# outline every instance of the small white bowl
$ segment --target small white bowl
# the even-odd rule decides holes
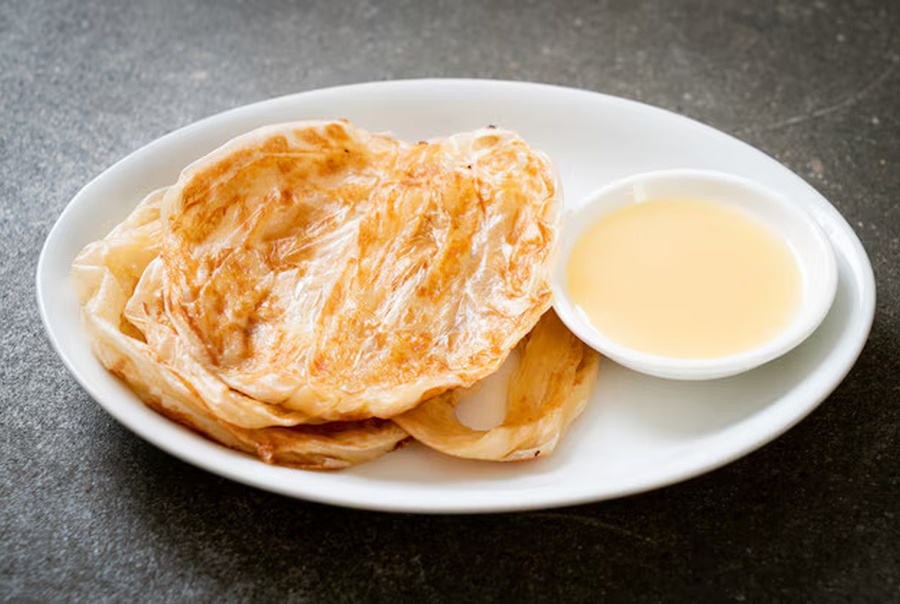
[[[833,301],[837,284],[837,268],[832,248],[817,222],[797,204],[784,196],[746,179],[726,173],[696,170],[666,170],[638,174],[608,185],[589,195],[578,208],[566,214],[564,218],[561,252],[553,277],[554,307],[561,320],[584,342],[615,361],[636,371],[659,377],[686,380],[703,380],[730,376],[755,368],[784,354],[804,341],[824,319]],[[749,212],[780,235],[794,254],[802,280],[802,298],[793,321],[777,335],[759,347],[737,354],[713,358],[674,358],[650,354],[624,346],[606,336],[591,324],[583,312],[570,300],[565,279],[566,267],[572,248],[584,230],[603,216],[628,205],[654,199],[695,198],[735,206]]]

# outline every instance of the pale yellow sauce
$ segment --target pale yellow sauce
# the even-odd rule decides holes
[[[648,353],[677,358],[710,358],[739,353],[764,344],[787,326],[795,314],[801,298],[801,278],[794,256],[784,241],[766,225],[740,209],[720,203],[697,200],[653,200],[628,206],[603,217],[587,228],[574,245],[566,267],[567,288],[574,303],[581,308],[595,328],[619,344]]]

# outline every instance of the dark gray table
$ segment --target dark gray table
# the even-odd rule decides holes
[[[4,328],[0,332],[0,598],[16,601],[174,600],[419,601],[522,600],[879,602],[900,601],[900,139],[900,3],[890,0],[603,2],[388,3],[158,2],[132,5],[94,0],[16,1],[0,3],[0,305]],[[46,341],[34,301],[33,278],[41,242],[67,202],[86,182],[121,157],[169,131],[221,110],[278,95],[343,83],[422,76],[473,76],[559,83],[616,94],[675,110],[732,133],[780,159],[828,197],[855,227],[873,261],[880,294],[874,330],[857,366],[832,396],[809,418],[776,442],[721,470],[676,486],[622,500],[544,512],[486,516],[428,517],[350,511],[286,499],[227,481],[179,462],[118,426],[71,378]]]

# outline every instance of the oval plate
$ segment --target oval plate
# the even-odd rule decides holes
[[[871,265],[857,237],[836,210],[808,184],[767,155],[730,136],[673,113],[634,102],[590,92],[538,84],[476,80],[414,80],[353,85],[286,96],[227,111],[164,136],[123,159],[87,185],[67,206],[44,244],[37,272],[37,292],[41,315],[53,346],[77,380],[110,414],[135,433],[173,455],[212,472],[266,490],[315,501],[369,509],[431,513],[505,511],[559,506],[607,499],[667,485],[719,467],[765,444],[798,422],[828,396],[848,372],[865,343],[874,316],[875,288]],[[552,455],[533,462],[510,464],[457,460],[415,444],[376,461],[337,473],[309,472],[272,466],[209,441],[151,411],[96,361],[80,324],[79,309],[69,275],[70,262],[85,244],[106,235],[151,190],[174,183],[183,167],[233,137],[265,124],[304,119],[346,117],[362,127],[415,141],[494,124],[518,131],[529,143],[548,153],[558,165],[569,207],[599,186],[632,173],[671,168],[713,169],[745,176],[783,193],[810,212],[827,232],[839,265],[837,298],[823,324],[804,344],[782,358],[738,377],[707,382],[675,382],[639,375],[604,359],[591,403]]]

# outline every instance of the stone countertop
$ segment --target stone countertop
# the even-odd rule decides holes
[[[184,0],[139,3],[11,0],[0,4],[0,308],[7,328],[0,333],[0,598],[15,601],[241,600],[348,601],[623,601],[900,602],[900,104],[900,4],[889,0],[509,2],[223,2]],[[874,264],[879,296],[874,330],[854,370],[818,410],[779,440],[722,469],[680,484],[630,498],[544,512],[462,516],[415,516],[354,511],[291,500],[237,484],[182,463],[136,437],[113,420],[80,388],[51,349],[39,321],[33,282],[40,245],[65,205],[83,185],[121,157],[173,129],[219,111],[283,94],[351,82],[428,76],[515,79],[564,84],[636,99],[690,116],[733,134],[779,159],[829,198],[857,231]]]

